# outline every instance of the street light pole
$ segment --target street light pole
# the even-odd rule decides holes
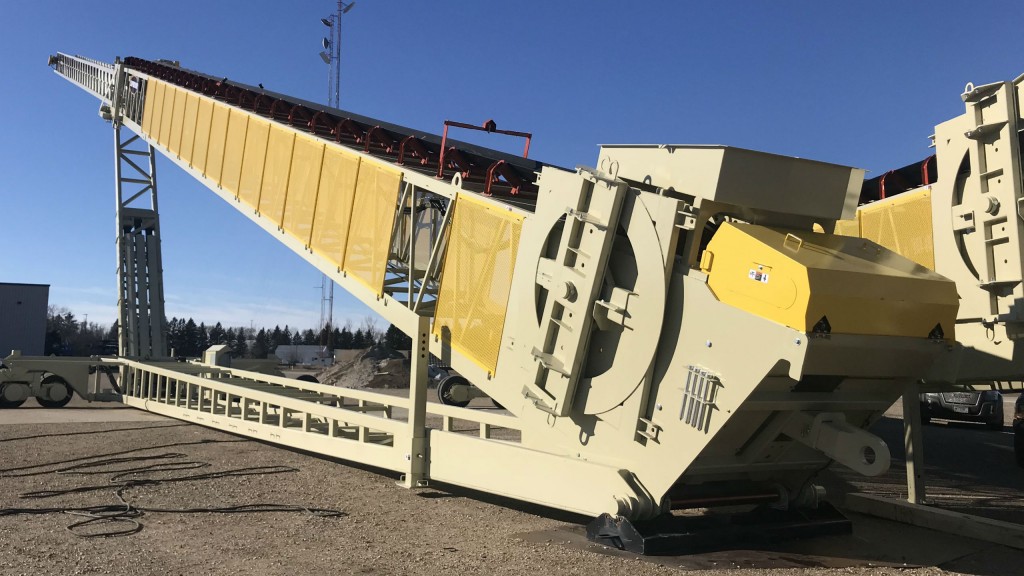
[[[346,3],[342,0],[337,0],[337,8],[335,13],[326,18],[321,18],[321,22],[331,29],[331,39],[324,38],[322,43],[325,51],[320,53],[321,59],[328,64],[328,106],[335,108],[340,108],[341,42],[341,24],[342,16],[351,10],[355,6],[355,1]],[[333,331],[334,282],[325,273],[322,277],[321,290],[321,307],[320,330],[322,334],[322,344],[327,352],[331,342],[331,332],[324,334],[326,329]]]

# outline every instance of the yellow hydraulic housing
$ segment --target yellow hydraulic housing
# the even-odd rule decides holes
[[[701,269],[708,274],[708,284],[719,300],[803,332],[945,338],[952,340],[958,303],[955,285],[940,276],[868,240],[803,231],[790,231],[746,224],[725,222],[716,232],[701,260]]]

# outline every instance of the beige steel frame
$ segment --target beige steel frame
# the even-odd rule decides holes
[[[961,97],[965,105],[965,114],[936,126],[934,138],[938,163],[938,180],[931,185],[935,270],[956,282],[962,300],[957,325],[957,337],[966,347],[960,382],[1024,381],[1024,346],[1017,344],[1024,335],[1024,216],[1024,179],[1020,135],[1024,128],[1024,74],[1013,80],[977,86],[968,83]],[[970,166],[970,174],[963,178],[959,172],[964,163]]]
[[[810,230],[813,224],[848,218],[858,170],[719,147],[698,151],[664,147],[606,147],[595,170],[543,169],[536,214],[503,204],[501,208],[524,217],[524,225],[497,371],[487,370],[429,332],[429,317],[451,216],[462,187],[457,177],[448,183],[404,169],[403,190],[396,205],[389,266],[383,294],[355,279],[293,237],[170,151],[169,159],[415,340],[409,400],[303,383],[207,364],[169,365],[124,358],[124,401],[130,405],[244,435],[362,462],[403,473],[405,487],[421,486],[432,479],[589,515],[607,512],[633,518],[653,517],[669,507],[668,494],[678,482],[738,482],[750,477],[776,478],[784,501],[795,500],[806,479],[832,458],[877,474],[857,458],[876,441],[862,429],[917,378],[947,378],[956,362],[955,351],[925,339],[838,335],[825,341],[717,301],[695,261],[705,224],[721,213],[778,226]],[[509,418],[425,402],[427,353],[441,357],[516,415]],[[564,346],[583,352],[590,321],[603,330],[623,331],[621,352],[604,376],[582,378],[585,356],[563,354]],[[794,393],[791,383],[824,368],[848,376],[857,387],[842,396]],[[446,208],[425,226],[415,209],[419,200],[438,199]],[[788,213],[766,200],[779,195],[756,184],[775,182],[795,206]],[[614,253],[607,233],[620,230],[629,239],[633,253]],[[480,435],[454,434],[448,425],[453,418],[477,423]],[[697,423],[678,409],[697,400],[711,410]],[[489,437],[495,426],[519,430],[519,444]],[[637,266],[635,285],[616,284],[615,275],[624,266]],[[533,316],[538,285],[550,294],[539,321]],[[680,384],[701,373],[699,398]],[[143,135],[138,117],[121,116],[122,126]],[[127,70],[124,76],[145,86],[148,76]],[[721,159],[747,157],[757,171]],[[442,417],[441,429],[427,426],[428,414]],[[399,407],[406,410],[406,421],[396,422]],[[863,354],[872,354],[876,361],[865,367]],[[382,162],[361,154],[363,163]],[[421,245],[419,228],[429,229]],[[423,266],[416,254],[430,254]],[[546,250],[559,245],[556,259]],[[742,350],[745,363],[733,359]]]

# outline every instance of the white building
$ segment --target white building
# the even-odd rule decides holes
[[[274,352],[280,363],[290,365],[317,366],[329,366],[333,364],[334,358],[333,351],[328,351],[319,345],[278,345]]]

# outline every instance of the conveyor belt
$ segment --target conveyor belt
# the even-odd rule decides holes
[[[128,56],[124,61],[127,66],[159,79],[255,113],[272,120],[329,140],[422,173],[437,175],[442,142],[442,137],[263,89],[181,68],[173,65]],[[540,162],[448,138],[445,142],[444,165],[440,171],[442,178],[450,178],[456,171],[461,174],[464,188],[500,197],[515,197],[517,206],[530,205],[535,201],[537,172],[545,165]],[[490,187],[487,182],[488,174],[492,174]]]

